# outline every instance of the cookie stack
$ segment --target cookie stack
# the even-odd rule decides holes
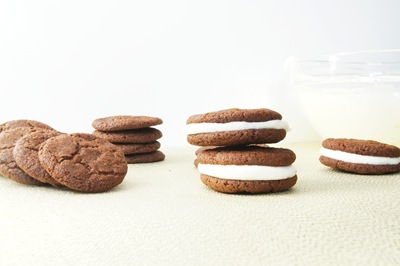
[[[91,134],[82,133],[64,134],[41,122],[30,120],[13,120],[0,125],[0,174],[22,184],[29,185],[40,185],[49,184],[58,188],[69,188],[76,191],[93,193],[108,191],[121,183],[127,172],[127,163],[122,152],[116,147],[110,143]]]
[[[124,154],[128,164],[157,162],[164,160],[166,156],[159,149],[161,145],[158,141],[162,136],[162,132],[154,127],[163,123],[163,122],[159,117],[141,116],[119,115],[121,116],[112,116],[95,119],[92,123],[94,130],[93,134],[114,144],[121,149]]]
[[[294,186],[297,181],[296,169],[292,165],[296,158],[295,153],[289,149],[268,147],[264,144],[277,143],[285,138],[288,125],[278,112],[266,108],[254,109],[241,109],[235,108],[190,116],[187,120],[185,128],[188,142],[193,145],[202,147],[197,150],[195,163],[199,172],[202,182],[213,190],[225,193],[248,193],[253,194],[284,191]]]

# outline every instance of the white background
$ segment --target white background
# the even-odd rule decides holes
[[[317,137],[309,129],[290,90],[285,84],[284,62],[288,56],[301,56],[315,53],[388,48],[399,48],[400,1],[392,0],[375,1],[347,0],[323,1],[318,0],[292,1],[253,0],[239,1],[208,0],[204,1],[162,0],[138,1],[89,1],[81,0],[63,1],[47,0],[27,1],[8,0],[0,2],[0,79],[1,101],[0,122],[16,119],[35,119],[46,123],[61,131],[68,132],[92,132],[91,121],[99,117],[122,114],[158,116],[165,121],[159,128],[165,136],[160,140],[163,146],[175,146],[188,145],[182,132],[186,119],[193,114],[234,107],[247,108],[267,107],[279,111],[290,124],[292,129],[286,141],[307,141]]]

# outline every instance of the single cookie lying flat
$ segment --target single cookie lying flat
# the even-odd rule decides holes
[[[162,152],[157,150],[157,151],[147,153],[135,154],[131,154],[125,155],[126,160],[128,164],[148,163],[155,162],[163,161],[165,158],[165,154]]]
[[[49,138],[57,136],[61,134],[61,133],[54,130],[43,129],[39,129],[35,132],[29,133],[18,140],[15,145],[13,152],[14,158],[17,164],[22,170],[35,179],[41,182],[50,184],[55,187],[60,187],[61,185],[51,177],[45,169],[41,165],[39,159],[38,153],[40,145]]]
[[[114,145],[115,145],[121,149],[121,150],[125,155],[132,154],[146,153],[155,151],[159,149],[161,145],[158,141],[153,141],[155,142],[145,143],[114,143]]]
[[[149,128],[138,129],[132,130],[112,131],[106,132],[108,131],[102,131],[96,130],[92,133],[96,136],[106,140],[113,143],[146,143],[155,141],[162,137],[161,131],[157,129],[149,127]]]
[[[144,128],[161,124],[164,122],[160,118],[148,116],[136,116],[122,115],[120,116],[112,116],[101,118],[95,119],[92,123],[93,128],[100,131],[111,131],[128,130],[135,129]]]
[[[39,153],[39,158],[40,162],[46,171],[59,183],[71,189],[82,192],[103,192],[111,189],[120,184],[123,180],[127,172],[127,164],[124,155],[120,149],[114,145],[106,141],[91,134],[81,133],[75,133],[73,134],[64,134],[48,139],[40,146]]]
[[[330,138],[323,141],[319,159],[321,163],[327,166],[349,172],[360,174],[380,174],[391,173],[400,171],[400,149],[395,146],[386,144],[371,140],[348,139],[342,138]]]
[[[187,135],[187,140],[190,144],[200,146],[228,146],[253,144],[272,143],[276,143],[285,138],[288,127],[288,123],[282,120],[282,116],[278,113],[272,110],[263,108],[259,109],[235,109],[230,109],[207,113],[194,115],[188,118],[185,127],[185,132]]]
[[[292,164],[296,160],[296,155],[289,149],[252,146],[237,146],[235,147],[222,147],[204,150],[197,154],[198,164],[197,166],[202,182],[214,190],[226,193],[251,193],[249,194],[276,192],[286,190],[294,186],[297,180],[296,170]]]

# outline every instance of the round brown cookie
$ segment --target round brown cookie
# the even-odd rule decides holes
[[[400,165],[380,165],[364,164],[350,163],[338,160],[323,156],[320,156],[319,161],[326,166],[330,167],[344,171],[359,174],[375,174],[373,175],[381,174],[385,174],[399,172],[400,170]]]
[[[383,174],[396,172],[400,171],[400,148],[395,146],[371,140],[350,139],[342,138],[328,138],[322,142],[322,147],[328,150],[326,151],[343,152],[353,154],[359,157],[357,161],[353,159],[349,159],[347,155],[339,154],[327,153],[321,150],[321,156],[319,157],[319,161],[326,166],[345,171],[360,174]],[[397,160],[399,163],[389,164],[385,164],[369,161],[357,155],[375,157],[378,159],[385,157],[393,160]]]
[[[13,152],[14,158],[17,164],[22,170],[35,179],[41,182],[50,184],[55,187],[60,187],[61,185],[49,175],[47,171],[41,166],[39,159],[38,153],[40,145],[49,138],[57,136],[61,134],[61,133],[54,130],[40,129],[35,132],[30,133],[24,136],[17,141],[14,148]]]
[[[126,161],[127,159],[128,164],[147,163],[163,161],[165,159],[165,155],[163,152],[159,151],[154,151],[154,152],[138,154],[125,155]]]
[[[28,120],[22,119],[20,120],[14,120],[6,122],[0,125],[0,132],[13,128],[20,127],[31,127],[40,128],[49,129],[53,130],[53,128],[41,122],[33,120]]]
[[[198,154],[206,150],[211,149],[218,148],[218,146],[204,146],[199,148],[195,151],[196,159],[194,160],[194,164],[197,169],[198,162],[198,159],[197,158]],[[247,146],[255,146],[264,147],[268,147],[268,145],[264,144],[252,144]]]
[[[97,130],[104,131],[114,131],[127,130],[143,128],[158,125],[163,123],[162,119],[157,117],[145,116],[138,116],[122,115],[120,116],[112,116],[101,118],[95,119],[92,123],[93,128]]]
[[[197,157],[199,165],[198,166],[202,182],[214,190],[226,193],[248,193],[253,194],[283,191],[288,189],[295,185],[297,181],[297,177],[295,169],[291,165],[296,159],[295,153],[289,149],[265,147],[254,145],[248,146],[221,147],[205,150],[199,153]],[[284,170],[286,173],[273,176],[279,172],[275,171],[282,168],[273,168],[272,172],[268,172],[269,181],[262,178],[266,175],[262,167],[251,170],[252,174],[248,176],[232,177],[232,171],[239,170],[244,175],[248,174],[242,171],[247,171],[250,169],[243,169],[227,170],[224,166],[233,166],[237,167],[244,166],[292,167],[288,170]],[[218,170],[219,174],[230,175],[225,177],[210,175],[201,165],[218,165],[223,166]],[[287,174],[290,176],[285,176]]]
[[[145,143],[115,143],[113,144],[120,148],[125,155],[142,153],[146,153],[155,151],[159,149],[161,145],[159,141],[153,141],[155,142]]]
[[[252,165],[275,166],[287,166],[292,164],[296,159],[296,155],[292,150],[284,148],[276,148],[253,145],[249,145],[247,146],[242,146],[220,147],[204,150],[196,155],[200,163],[226,165]]]
[[[234,129],[224,130],[226,129],[217,130],[213,129],[208,132],[189,132],[187,135],[187,140],[190,144],[200,146],[227,146],[270,143],[276,143],[284,139],[286,135],[286,128],[281,128],[277,129],[271,128],[253,128],[243,127],[243,129]],[[186,123],[187,125],[196,124],[207,123],[226,124],[232,122],[265,122],[273,120],[282,120],[282,116],[278,112],[268,109],[263,108],[257,109],[243,109],[233,108],[235,109],[230,109],[194,115],[188,118]]]
[[[275,111],[268,109],[264,108],[254,109],[246,109],[232,108],[218,111],[201,114],[192,115],[187,119],[187,123],[202,123],[206,122],[213,123],[225,123],[235,121],[260,122],[272,120],[278,120],[282,119],[282,115]]]
[[[106,140],[113,143],[146,143],[153,142],[157,140],[162,137],[162,132],[157,129],[149,127],[149,128],[138,129],[132,130],[117,131],[109,132],[96,130],[92,133],[96,136]]]
[[[64,134],[48,139],[40,146],[39,153],[39,159],[41,164],[48,173],[58,182],[71,189],[82,192],[91,192],[91,193],[108,191],[118,185],[122,182],[127,172],[127,163],[121,150],[114,145],[107,141],[90,134],[82,133],[74,133],[72,134]]]
[[[232,180],[222,179],[202,174],[200,176],[202,182],[213,190],[224,193],[239,194],[258,194],[265,193],[278,192],[287,190],[295,185],[297,181],[297,175],[293,176],[293,177],[281,180],[259,181],[254,181]]]
[[[39,185],[43,183],[33,178],[21,169],[17,164],[14,158],[13,151],[16,144],[18,140],[27,134],[31,133],[36,131],[36,128],[30,127],[17,127],[13,128],[10,128],[1,132],[0,135],[0,173],[4,176],[8,177],[13,180],[19,183],[30,185]]]

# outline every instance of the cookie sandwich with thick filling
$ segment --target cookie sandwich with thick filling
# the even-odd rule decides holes
[[[192,115],[188,118],[184,129],[187,136],[187,140],[190,144],[198,146],[226,146],[254,144],[273,143],[277,143],[285,138],[288,127],[288,123],[282,120],[282,115],[275,111],[266,108],[252,109],[244,109],[232,108],[208,113]]]
[[[296,168],[292,165],[296,158],[295,153],[289,149],[265,147],[252,145],[244,146],[220,147],[204,150],[197,155],[198,164],[197,168],[200,174],[201,181],[213,190],[225,193],[247,193],[252,194],[276,192],[287,190],[295,185],[297,181]]]
[[[319,159],[322,164],[326,166],[344,171],[360,174],[382,174],[398,172],[400,171],[400,148],[395,146],[371,140],[350,139],[342,138],[328,138],[323,141]]]

